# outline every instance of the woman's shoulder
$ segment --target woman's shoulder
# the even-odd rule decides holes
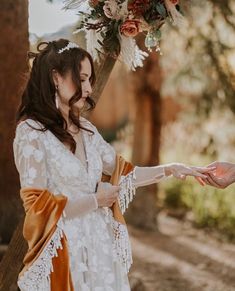
[[[44,127],[41,123],[35,120],[28,118],[29,119],[22,120],[17,124],[15,134],[15,139],[22,138],[20,139],[25,138],[25,136],[32,138],[32,137],[36,138],[44,132],[42,131],[41,131]]]
[[[34,130],[43,129],[44,127],[41,122],[28,118],[20,121],[19,121],[16,127],[17,130],[22,128],[23,129],[30,129]]]

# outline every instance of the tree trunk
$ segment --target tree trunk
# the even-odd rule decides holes
[[[27,65],[26,56],[29,48],[28,33],[28,0],[0,0],[0,21],[1,35],[0,58],[0,68],[1,66],[0,77],[1,107],[0,114],[0,142],[1,146],[0,157],[0,241],[4,243],[8,243],[16,226],[20,216],[23,212],[19,200],[19,180],[17,172],[14,165],[12,145],[14,136],[15,126],[15,115],[19,102],[19,91],[23,81],[22,75],[27,71]]]
[[[13,291],[17,290],[17,285],[16,281],[17,281],[18,274],[22,266],[23,258],[27,250],[27,246],[26,242],[23,237],[22,232],[23,222],[23,218],[22,218],[15,231],[12,237],[11,242],[8,247],[7,253],[6,253],[1,262],[0,267],[0,291],[7,291],[5,290]]]
[[[154,52],[145,60],[144,68],[138,68],[136,72],[132,74],[132,84],[136,109],[136,113],[134,125],[134,135],[133,154],[132,161],[134,165],[143,166],[155,166],[159,164],[160,133],[161,131],[161,100],[160,91],[162,79],[161,76],[161,69],[159,63],[159,55]],[[137,193],[126,214],[126,218],[129,223],[138,227],[143,227],[147,229],[157,229],[157,185],[154,184],[137,189]],[[143,48],[144,37],[142,35],[138,45]]]

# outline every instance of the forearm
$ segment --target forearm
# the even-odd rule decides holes
[[[90,194],[79,197],[75,200],[68,199],[64,210],[65,218],[68,219],[73,219],[87,214],[97,209],[98,207],[97,199],[96,198],[96,194],[92,193],[94,194]]]
[[[136,166],[129,174],[125,176],[121,176],[121,178],[119,182],[120,189],[119,194],[119,203],[122,213],[124,213],[126,209],[127,209],[129,204],[132,200],[135,195],[137,187],[144,186],[159,182],[159,181],[165,177],[166,177],[165,168],[164,166],[146,167],[140,167]]]
[[[161,166],[145,167],[140,167],[136,166],[134,170],[135,171],[135,175],[133,177],[133,183],[136,188],[142,186],[144,186],[159,182],[161,180],[165,177],[170,175],[171,174],[167,169],[165,166]]]

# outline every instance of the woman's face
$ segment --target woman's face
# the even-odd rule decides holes
[[[55,83],[58,87],[57,95],[58,101],[57,99],[59,109],[60,109],[65,112],[69,109],[69,105],[68,103],[69,101],[76,91],[76,88],[73,82],[72,77],[71,71],[69,71],[65,76],[61,76],[58,72],[54,76],[54,81]],[[82,96],[73,106],[79,110],[80,110],[84,107],[86,100],[86,99],[92,92],[92,88],[90,83],[90,79],[92,71],[90,62],[88,58],[85,58],[81,63],[80,77],[81,81]]]

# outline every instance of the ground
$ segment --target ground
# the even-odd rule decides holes
[[[130,273],[130,279],[133,291],[235,291],[235,244],[226,243],[205,232],[206,231],[193,228],[191,224],[174,219],[163,214],[159,216],[159,232],[148,232],[136,229],[132,227],[128,227],[131,238],[133,257],[133,263]]]

